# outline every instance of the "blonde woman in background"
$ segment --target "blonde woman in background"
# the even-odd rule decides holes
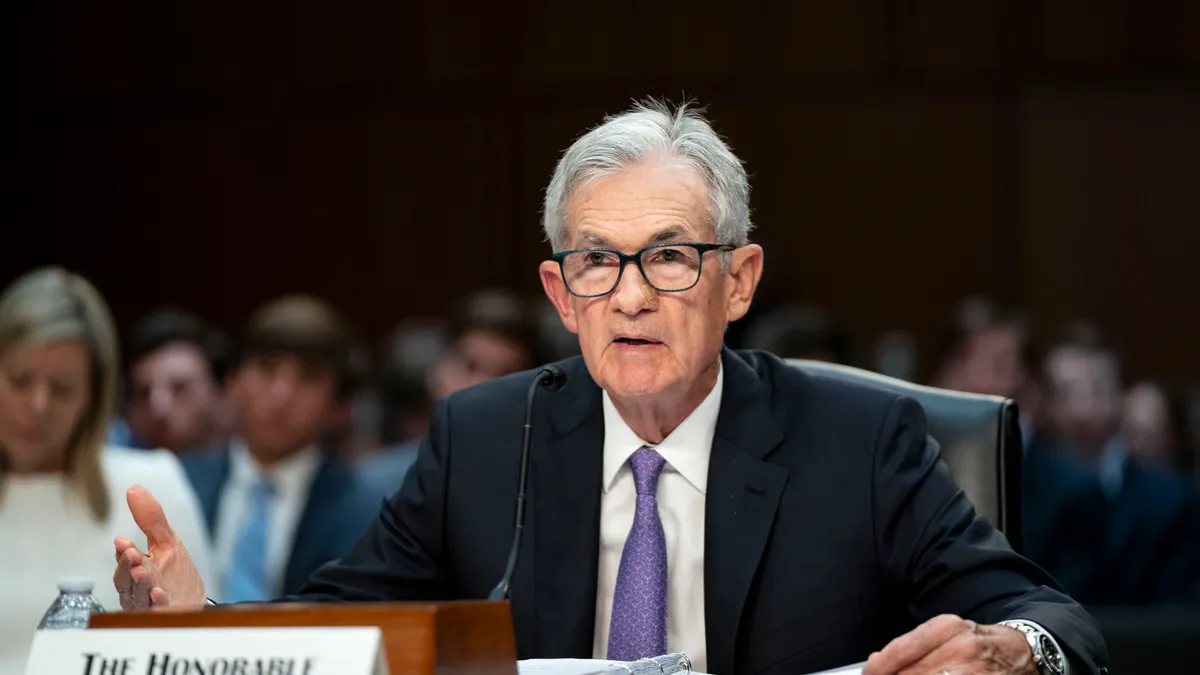
[[[106,429],[113,410],[118,369],[117,338],[110,313],[98,292],[85,279],[57,268],[43,268],[19,278],[0,297],[0,539],[5,545],[0,567],[0,675],[23,673],[30,644],[41,616],[57,595],[57,578],[79,575],[93,579],[96,597],[108,612],[121,610],[111,579],[113,562],[110,552],[114,536],[142,537],[125,504],[125,491],[133,484],[145,485],[159,500],[204,577],[208,578],[209,554],[199,543],[207,540],[199,505],[176,458],[167,451],[137,451],[105,446]]]

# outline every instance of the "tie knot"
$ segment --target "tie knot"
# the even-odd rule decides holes
[[[632,455],[629,462],[635,481],[637,494],[655,496],[657,491],[657,485],[660,474],[666,463],[665,459],[653,449],[643,446]]]
[[[265,499],[273,497],[275,493],[275,485],[272,479],[266,477],[257,479],[252,488],[252,496],[257,499]]]

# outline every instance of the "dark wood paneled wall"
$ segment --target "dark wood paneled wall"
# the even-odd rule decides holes
[[[437,313],[462,292],[493,284],[537,293],[535,265],[546,253],[538,227],[539,197],[557,156],[580,131],[645,94],[696,97],[752,171],[757,239],[767,247],[767,284],[781,298],[827,304],[864,340],[887,328],[907,328],[929,344],[954,301],[976,291],[1025,304],[1046,324],[1083,314],[1106,322],[1128,347],[1134,370],[1200,374],[1200,285],[1196,279],[1200,118],[1194,77],[1200,69],[1200,10],[1189,0],[1007,0],[705,1],[464,3],[346,0],[336,3],[168,3],[155,6],[61,2],[55,17],[53,123],[54,259],[85,272],[108,294],[122,324],[158,303],[179,303],[233,328],[255,304],[282,291],[315,291],[339,304],[375,336],[403,316]],[[28,266],[22,257],[5,256],[1,275],[8,280]]]

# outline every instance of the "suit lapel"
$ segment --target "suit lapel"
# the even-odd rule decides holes
[[[542,428],[553,427],[540,436],[546,442],[533,445],[531,466],[533,473],[531,503],[534,526],[532,534],[534,552],[535,608],[540,656],[548,658],[563,657],[590,658],[593,642],[598,562],[600,501],[604,430],[600,391],[588,374],[580,358],[568,364],[568,383],[560,392],[541,396],[553,398],[540,418]]]
[[[722,353],[725,380],[720,411],[711,452],[707,487],[704,555],[706,639],[709,672],[722,673],[735,671],[737,636],[745,603],[771,532],[774,519],[788,474],[785,468],[762,460],[783,441],[783,437],[771,413],[767,391],[756,372],[736,354],[727,349]]]
[[[307,566],[314,560],[319,560],[325,557],[318,553],[325,544],[336,550],[336,545],[328,540],[330,535],[329,528],[321,526],[327,519],[338,520],[337,504],[338,484],[338,470],[332,457],[324,455],[308,489],[307,499],[297,526],[287,561],[284,578],[284,592],[288,594],[296,593],[307,579],[310,571]]]
[[[221,499],[230,471],[231,459],[228,448],[210,457],[200,457],[191,464],[185,464],[193,487],[202,506],[208,528],[209,536],[215,539]]]

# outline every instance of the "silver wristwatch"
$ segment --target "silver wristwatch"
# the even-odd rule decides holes
[[[1041,675],[1068,675],[1069,671],[1065,655],[1053,637],[1039,625],[1029,621],[1019,619],[1000,621],[998,625],[1008,626],[1021,632],[1025,637],[1032,650],[1034,662]]]

